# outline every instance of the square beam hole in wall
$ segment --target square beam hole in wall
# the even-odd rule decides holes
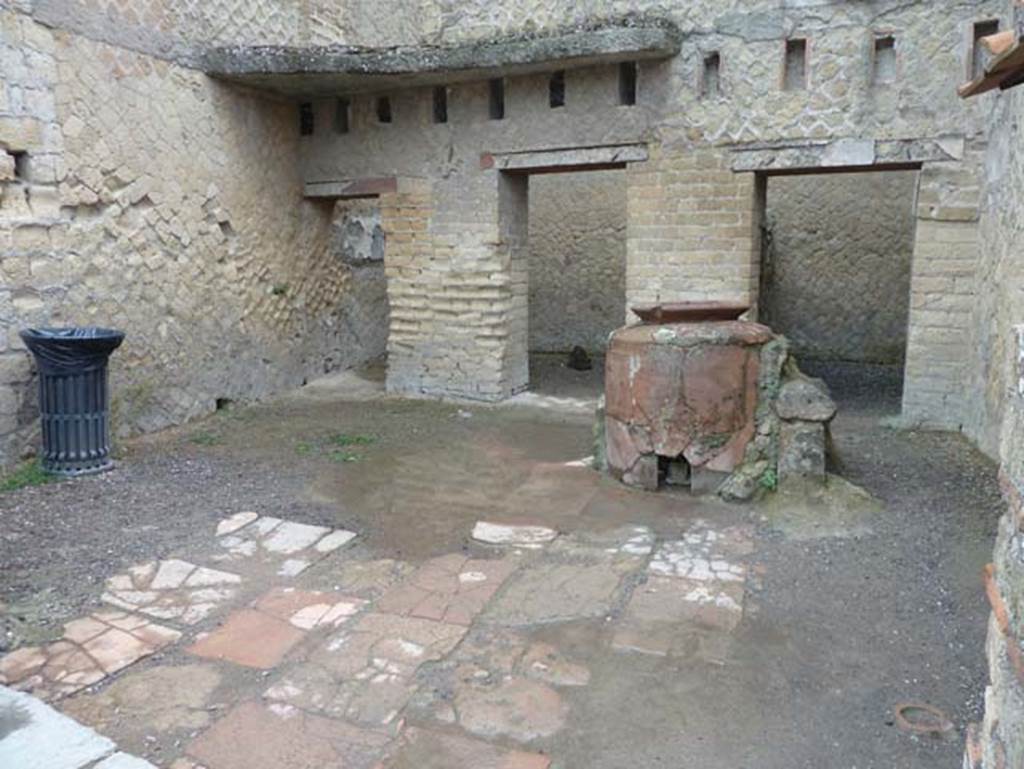
[[[783,80],[783,89],[789,91],[806,89],[807,83],[807,41],[803,39],[791,39],[786,41]]]
[[[637,98],[638,66],[636,62],[631,61],[620,63],[618,83],[619,87],[619,101],[620,105],[629,106],[635,105]]]
[[[310,136],[314,134],[315,126],[315,120],[313,107],[312,103],[307,102],[299,104],[299,119],[300,135],[305,136]]]
[[[877,84],[890,83],[896,81],[897,67],[895,38],[890,35],[875,37],[872,67],[872,83]]]
[[[492,120],[502,120],[505,116],[505,85],[504,80],[499,78],[489,80],[489,118]]]
[[[30,160],[28,151],[13,151],[9,153],[12,157],[14,162],[14,177],[17,181],[28,182],[30,175]]]
[[[989,57],[988,53],[981,41],[982,38],[995,34],[999,31],[999,20],[986,20],[973,23],[972,48],[970,60],[971,67],[969,75],[971,79],[982,76]]]
[[[389,97],[385,96],[377,97],[376,104],[376,110],[378,122],[382,124],[389,124],[393,121],[391,101]]]
[[[559,108],[565,106],[566,89],[565,76],[565,72],[561,70],[552,73],[549,79],[549,108]]]
[[[351,125],[351,100],[343,97],[337,99],[335,117],[335,132],[339,134],[345,134],[349,133]]]
[[[701,78],[701,95],[704,97],[717,97],[720,93],[720,56],[719,52],[715,51],[704,56],[703,60]]]
[[[445,86],[438,86],[433,89],[433,122],[436,124],[444,124],[448,122],[448,88]]]

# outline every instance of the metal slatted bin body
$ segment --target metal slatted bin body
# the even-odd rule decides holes
[[[42,436],[42,463],[46,470],[62,475],[78,475],[99,472],[111,467],[109,425],[108,361],[110,353],[120,345],[124,336],[120,331],[98,328],[47,328],[43,329],[27,329],[20,334],[35,357],[39,373],[39,387]]]

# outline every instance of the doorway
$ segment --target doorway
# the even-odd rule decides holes
[[[528,339],[530,391],[560,397],[597,398],[603,390],[604,354],[609,334],[626,322],[626,189],[624,168],[529,175],[528,210]]]
[[[768,177],[763,239],[759,319],[789,338],[803,371],[825,380],[843,405],[868,405],[892,414],[900,411],[906,350],[918,172],[913,169]]]

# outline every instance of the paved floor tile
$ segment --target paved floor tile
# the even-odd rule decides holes
[[[697,522],[681,540],[665,542],[658,547],[651,560],[649,570],[652,574],[679,577],[705,581],[730,581],[739,582],[745,579],[747,569],[741,559],[750,554],[753,548],[750,530],[746,527],[729,527],[720,531],[711,528],[702,522]]]
[[[656,621],[679,622],[691,621],[713,628],[732,631],[742,618],[743,584],[735,582],[715,582],[680,578],[650,577],[645,584],[638,586],[635,590],[624,615],[625,619],[645,622]]]
[[[665,542],[658,546],[649,562],[647,581],[636,587],[613,635],[612,647],[621,651],[634,651],[658,655],[694,655],[712,661],[721,661],[728,652],[729,640],[704,631],[731,634],[741,621],[748,569],[744,559],[754,550],[749,527],[730,527],[720,530],[713,529],[702,521],[697,521],[682,539]]]
[[[329,585],[343,594],[370,600],[378,598],[394,586],[408,578],[415,570],[413,566],[405,562],[392,559],[376,559],[367,561],[347,560],[334,564],[325,579],[329,579]]]
[[[60,706],[64,713],[105,734],[117,734],[122,744],[138,750],[156,737],[166,737],[170,743],[186,732],[192,732],[209,726],[216,711],[211,708],[213,694],[222,681],[222,675],[213,664],[170,665],[151,666],[127,672],[97,692],[84,692],[63,701]]]
[[[179,632],[158,625],[145,618],[116,611],[103,611],[65,624],[62,639],[42,647],[23,647],[0,659],[0,682],[28,691],[45,700],[54,700],[89,686],[176,641],[180,636]]]
[[[378,732],[358,728],[344,722],[306,713],[285,705],[266,706],[252,702],[239,705],[187,747],[188,755],[209,769],[354,769],[373,769],[384,755],[391,738]]]
[[[366,600],[325,591],[304,591],[289,587],[280,587],[272,590],[257,601],[255,605],[255,609],[285,621],[301,630],[336,627],[352,618],[369,604]]]
[[[108,579],[102,600],[120,608],[145,614],[160,619],[173,620],[188,624],[195,624],[208,616],[220,605],[236,595],[241,578],[235,574],[203,567],[182,560],[171,559],[145,564],[131,569],[126,573]]]
[[[539,754],[501,748],[475,739],[416,728],[409,728],[404,733],[393,759],[385,764],[386,769],[548,769],[551,763],[548,757]]]
[[[512,572],[517,568],[517,562],[510,560],[475,560],[455,553],[427,561],[404,583],[391,588],[378,602],[377,609],[382,612],[429,619],[462,625],[469,625]]]
[[[232,613],[221,627],[199,638],[187,651],[197,656],[228,661],[244,666],[262,669],[270,669],[278,665],[290,649],[304,637],[304,632],[284,620],[253,609],[244,609]]]
[[[614,565],[606,561],[588,564],[566,563],[538,563],[522,570],[510,580],[501,594],[489,605],[485,615],[488,621],[512,626],[565,621],[604,616],[611,610],[619,589],[621,577]]]
[[[522,678],[509,677],[495,683],[468,681],[457,688],[454,703],[459,725],[470,733],[484,737],[503,737],[523,742],[553,735],[564,728],[569,708],[555,689],[541,682]]]
[[[442,659],[458,644],[466,631],[465,627],[416,618],[373,613],[364,615],[350,626],[332,635],[304,661],[289,667],[278,682],[266,690],[264,696],[267,700],[347,719],[354,723],[380,728],[392,725],[415,691],[415,674],[422,664]]]
[[[420,688],[410,703],[408,718],[424,723],[435,722],[460,726],[468,732],[488,738],[500,737],[525,742],[562,730],[569,711],[556,687],[585,686],[591,678],[587,667],[571,659],[550,643],[532,641],[524,631],[495,626],[473,628],[470,634],[448,658],[429,669]]]
[[[223,551],[214,559],[247,571],[268,570],[279,576],[294,577],[306,570],[309,566],[353,540],[357,534],[346,530],[299,523],[268,516],[254,517],[254,513],[240,513],[221,521],[217,530],[217,541]]]

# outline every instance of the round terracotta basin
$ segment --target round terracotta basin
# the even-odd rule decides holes
[[[705,302],[672,302],[657,304],[635,306],[630,309],[646,324],[692,323],[736,320],[749,309],[749,305],[725,302],[709,301]]]

